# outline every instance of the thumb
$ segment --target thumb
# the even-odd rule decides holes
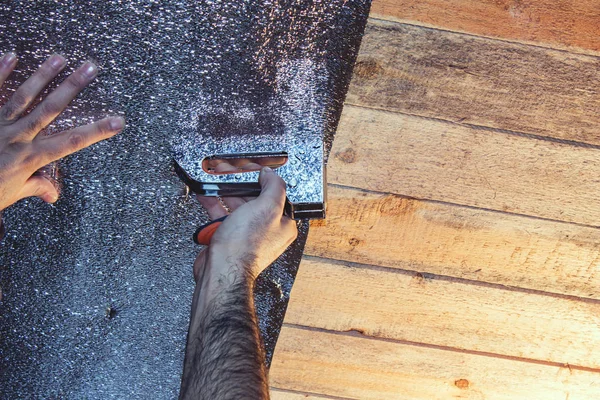
[[[274,202],[279,207],[283,209],[286,197],[286,185],[283,179],[276,174],[271,168],[266,167],[261,170],[259,179],[262,189],[261,193],[257,200],[266,200]]]
[[[34,196],[39,198],[48,203],[53,203],[58,200],[59,194],[55,186],[47,179],[43,176],[39,175],[33,175],[25,183],[23,187],[19,192],[17,200],[20,200],[25,198]]]

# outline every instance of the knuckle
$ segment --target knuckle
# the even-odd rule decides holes
[[[13,109],[17,109],[26,107],[30,100],[30,97],[22,91],[21,90],[17,90],[12,96],[9,102],[13,107]]]
[[[45,63],[37,70],[36,75],[40,77],[44,80],[50,80],[56,75],[58,71],[54,67],[47,63]]]
[[[0,110],[0,117],[5,120],[11,120],[15,118],[17,113],[16,108],[13,103],[9,102],[8,101]]]
[[[62,110],[61,106],[57,103],[48,99],[48,100],[45,101],[40,105],[41,109],[41,113],[44,115],[54,115],[59,114]]]
[[[24,98],[20,95],[15,98],[16,93],[0,110],[0,115],[3,119],[8,120],[12,120],[16,118],[20,113],[22,109],[26,103],[21,103]]]
[[[87,143],[85,136],[80,133],[71,133],[68,140],[69,144],[70,147],[75,150],[82,149],[80,148],[86,147],[86,141]]]
[[[83,89],[87,84],[87,80],[86,80],[81,72],[77,71],[70,75],[66,81],[66,82],[71,88],[79,91]]]
[[[31,118],[26,120],[26,131],[29,132],[36,132],[40,130],[41,121],[37,118]]]

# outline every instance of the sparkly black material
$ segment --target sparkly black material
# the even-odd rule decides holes
[[[128,127],[116,137],[59,162],[61,198],[54,207],[35,199],[25,200],[5,211],[6,236],[1,246],[0,281],[3,297],[0,303],[0,399],[35,398],[85,398],[170,399],[178,394],[193,285],[191,266],[199,248],[191,241],[191,233],[208,219],[196,200],[190,197],[172,169],[173,148],[185,151],[186,141],[207,129],[243,126],[254,117],[255,125],[268,138],[271,129],[299,119],[315,130],[305,134],[323,138],[328,154],[369,10],[369,0],[241,1],[143,1],[137,0],[41,1],[3,1],[0,5],[0,52],[13,51],[20,57],[19,67],[0,91],[1,103],[51,54],[58,51],[71,62],[54,86],[80,63],[91,58],[101,67],[98,78],[47,131],[52,132],[93,121],[107,114],[124,113]],[[255,297],[261,330],[270,360],[275,345],[308,230],[308,224],[302,222],[300,238],[259,280]],[[279,113],[294,92],[300,100],[306,87],[295,83],[307,83],[318,96],[311,113]],[[299,79],[306,72],[309,79]]]

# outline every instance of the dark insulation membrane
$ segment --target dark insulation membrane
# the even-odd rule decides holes
[[[20,57],[19,65],[0,92],[0,105],[54,51],[65,55],[70,63],[53,87],[85,60],[94,60],[101,68],[97,79],[48,130],[48,134],[96,120],[108,114],[123,113],[128,127],[119,135],[57,163],[62,198],[53,207],[31,198],[6,210],[4,216],[7,232],[0,250],[0,283],[4,296],[0,304],[0,398],[126,399],[173,399],[178,395],[193,286],[192,263],[199,250],[190,237],[196,227],[208,220],[200,205],[185,189],[173,170],[174,153],[185,156],[204,135],[248,129],[243,141],[268,143],[290,126],[298,127],[308,142],[323,141],[327,158],[369,10],[369,0],[243,1],[61,0],[53,1],[3,1],[0,5],[0,52],[13,51]],[[262,334],[270,361],[308,232],[308,224],[302,221],[300,239],[262,275],[255,294]],[[295,141],[299,153],[303,142]]]

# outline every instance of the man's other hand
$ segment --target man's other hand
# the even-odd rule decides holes
[[[37,71],[19,87],[8,101],[0,109],[0,211],[19,200],[31,196],[36,196],[49,203],[55,202],[58,198],[59,194],[53,183],[41,174],[35,174],[41,167],[102,140],[113,136],[123,129],[124,121],[123,117],[109,117],[94,123],[51,135],[40,134],[96,76],[97,66],[87,61],[71,74],[54,90],[33,109],[30,108],[42,91],[66,66],[66,59],[56,53],[45,61]],[[17,65],[17,57],[11,53],[7,53],[0,60],[0,88]]]

